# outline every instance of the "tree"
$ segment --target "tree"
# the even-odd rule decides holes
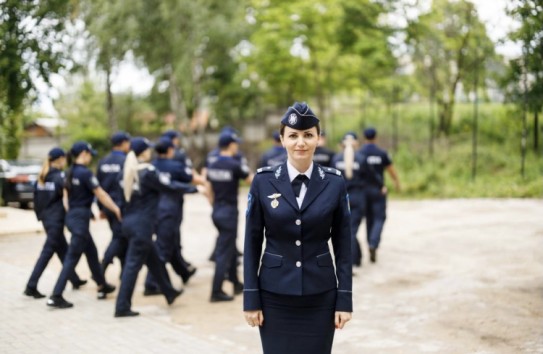
[[[477,67],[482,78],[486,78],[483,64],[490,58],[494,57],[494,45],[487,35],[484,24],[480,20],[474,5],[466,0],[453,1],[449,0],[433,0],[430,12],[422,15],[417,19],[410,22],[407,28],[407,43],[410,47],[411,58],[416,68],[416,75],[428,96],[436,101],[438,109],[438,118],[437,133],[446,135],[450,134],[457,92],[461,83],[465,87],[472,87],[472,78]]]
[[[521,45],[523,49],[523,55],[519,58],[511,60],[508,72],[504,78],[503,84],[507,91],[507,97],[509,101],[516,102],[522,109],[534,114],[533,142],[535,151],[539,150],[539,114],[543,108],[543,1],[539,0],[517,0],[512,2],[508,10],[508,14],[514,18],[520,23],[520,27],[509,34],[509,39],[513,40]]]
[[[47,1],[25,0],[2,0],[0,11],[0,155],[13,159],[17,157],[20,145],[20,133],[22,125],[22,118],[25,102],[33,100],[35,89],[35,80],[41,80],[48,84],[50,75],[59,71],[66,63],[66,43],[62,38],[66,22],[69,18],[72,8],[72,0],[51,0]]]

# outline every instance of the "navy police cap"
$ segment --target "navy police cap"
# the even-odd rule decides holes
[[[236,143],[241,143],[241,139],[238,137],[236,133],[229,132],[231,133],[225,132],[227,133],[221,133],[219,137],[218,146],[221,148],[226,147],[231,143],[235,142]]]
[[[73,156],[78,156],[84,151],[90,152],[94,157],[98,153],[94,150],[91,144],[84,141],[78,141],[73,144],[70,151]]]
[[[281,124],[297,130],[305,130],[313,127],[319,125],[319,120],[304,101],[303,103],[295,102],[293,106],[289,107],[282,119]]]
[[[163,137],[168,138],[172,140],[178,138],[180,138],[181,135],[180,132],[179,132],[175,130],[168,130],[163,133],[161,137]]]
[[[377,134],[377,132],[375,128],[371,127],[368,128],[364,130],[364,135],[366,139],[370,139],[370,140],[375,138]]]
[[[273,139],[277,142],[280,142],[280,132],[278,131],[274,131],[272,135]]]
[[[130,141],[131,136],[127,133],[122,131],[118,131],[120,132],[117,132],[111,136],[111,144],[112,142],[113,146],[117,146],[121,144],[126,141]]]
[[[355,140],[358,140],[357,134],[355,132],[351,131],[350,131],[346,133],[345,133],[342,140],[344,140],[348,137],[350,136],[351,137]]]
[[[153,145],[147,138],[141,137],[135,137],[131,139],[131,145],[130,147],[133,152],[138,156],[146,150],[152,147],[153,147]]]
[[[56,148],[51,149],[48,154],[48,157],[50,161],[53,161],[61,157],[62,157],[66,156],[65,151],[58,147],[54,147]]]
[[[155,151],[159,154],[163,154],[167,153],[168,149],[172,148],[176,148],[175,147],[171,139],[165,137],[161,137],[155,145]]]

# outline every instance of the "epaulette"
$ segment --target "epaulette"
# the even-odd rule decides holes
[[[274,168],[275,167],[269,166],[265,166],[267,167],[264,167],[257,169],[257,173],[272,172]]]
[[[324,167],[322,168],[326,171],[325,172],[339,176],[341,176],[342,175],[341,171],[338,170],[334,168],[330,167]]]

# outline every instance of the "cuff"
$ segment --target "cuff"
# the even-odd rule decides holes
[[[339,290],[338,288],[337,292],[336,305],[336,311],[347,312],[353,312],[352,295],[352,291],[346,290]]]
[[[246,311],[262,310],[260,295],[260,290],[258,289],[244,289],[243,296],[243,310]]]

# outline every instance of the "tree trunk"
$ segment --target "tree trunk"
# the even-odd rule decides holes
[[[106,107],[108,118],[108,125],[111,133],[115,133],[118,129],[118,124],[115,113],[114,106],[114,102],[113,95],[111,91],[111,66],[107,64],[106,73]]]
[[[174,113],[175,117],[174,125],[176,130],[179,130],[180,126],[186,125],[188,117],[186,106],[183,100],[183,97],[177,82],[173,68],[172,69],[169,78],[169,85],[170,107],[171,111]]]
[[[534,113],[534,151],[536,151],[536,153],[539,149],[539,120],[538,111],[537,109]]]

